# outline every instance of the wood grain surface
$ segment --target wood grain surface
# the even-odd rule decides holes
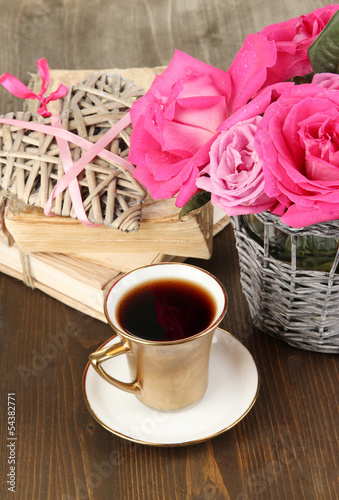
[[[182,448],[155,448],[129,442],[111,434],[99,425],[88,412],[82,396],[82,376],[89,354],[112,334],[109,326],[72,309],[37,290],[32,290],[13,278],[0,273],[0,431],[1,460],[0,473],[0,499],[35,500],[262,500],[336,500],[339,491],[338,468],[339,463],[338,446],[339,411],[338,402],[338,356],[304,352],[272,338],[252,327],[247,304],[241,292],[237,256],[231,225],[214,239],[213,257],[209,260],[188,260],[214,273],[224,284],[229,294],[229,310],[221,326],[234,334],[251,352],[259,370],[261,386],[258,400],[248,415],[231,430],[207,442]],[[288,0],[127,0],[121,3],[114,0],[11,0],[1,0],[0,71],[12,73],[27,83],[30,74],[36,71],[35,60],[45,56],[52,68],[75,69],[167,65],[175,47],[216,66],[226,69],[248,33],[257,31],[270,23],[282,21],[325,5],[324,1]],[[8,393],[15,393],[16,413],[16,431],[15,452],[16,480],[15,493],[8,491]],[[0,113],[19,109],[22,103],[0,88]]]

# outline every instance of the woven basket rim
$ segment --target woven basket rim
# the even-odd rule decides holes
[[[254,214],[256,218],[265,224],[269,224],[274,225],[279,229],[284,232],[291,235],[314,235],[326,237],[339,237],[339,220],[337,219],[320,223],[318,223],[300,228],[295,228],[287,225],[282,222],[280,216],[275,215],[267,211],[256,214]]]

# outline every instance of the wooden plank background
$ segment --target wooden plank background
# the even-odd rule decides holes
[[[311,11],[327,3],[315,0],[130,0],[0,0],[0,73],[7,72],[13,74],[27,83],[31,72],[36,72],[36,60],[45,57],[53,69],[96,69],[167,65],[176,48],[219,68],[227,69],[248,33],[257,32],[268,24],[279,22]],[[2,113],[21,109],[21,103],[0,87],[0,108]]]

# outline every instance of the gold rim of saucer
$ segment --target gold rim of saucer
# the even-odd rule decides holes
[[[260,379],[257,367],[252,355],[244,345],[230,333],[223,329],[217,328],[218,332],[225,334],[231,337],[243,348],[244,348],[252,361],[257,373],[257,385],[255,393],[252,399],[249,403],[245,411],[234,421],[229,425],[222,429],[213,433],[194,440],[188,440],[184,442],[167,443],[155,442],[145,440],[137,438],[134,438],[114,429],[100,419],[93,409],[88,399],[85,386],[86,382],[86,377],[91,366],[89,361],[85,368],[82,379],[82,390],[85,403],[89,412],[96,421],[104,428],[113,434],[129,441],[149,446],[160,447],[179,447],[188,446],[204,442],[221,435],[235,426],[249,413],[257,400],[260,388]],[[110,342],[119,336],[115,334],[101,345],[100,349],[106,346]],[[195,404],[193,407],[188,408],[187,411],[194,411]],[[160,412],[165,414],[170,412]],[[149,409],[152,411],[157,411],[155,410]],[[180,411],[186,411],[184,409]]]

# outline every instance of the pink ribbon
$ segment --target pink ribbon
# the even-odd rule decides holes
[[[75,179],[70,182],[68,186],[76,217],[85,225],[89,227],[97,226],[88,220],[82,201],[82,199],[79,184],[76,179]],[[65,173],[69,171],[73,166],[73,162],[68,142],[60,137],[56,137],[56,138],[63,167]],[[54,190],[53,190],[44,208],[45,215],[50,216],[56,215],[51,210],[54,197]],[[51,117],[51,124],[62,129],[62,125],[58,114]]]
[[[2,74],[0,77],[0,82],[4,88],[17,97],[25,99],[36,99],[40,101],[40,105],[38,111],[38,113],[44,117],[50,117],[51,113],[47,109],[47,105],[50,101],[57,100],[67,94],[68,88],[62,84],[59,85],[58,89],[46,97],[43,97],[48,88],[50,81],[49,66],[45,58],[37,60],[37,64],[38,70],[42,80],[41,87],[39,94],[32,92],[28,87],[15,77],[7,73]]]

